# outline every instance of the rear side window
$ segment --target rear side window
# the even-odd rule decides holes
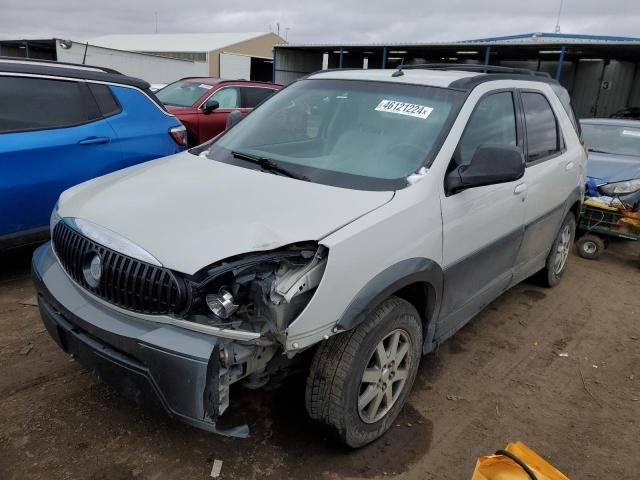
[[[508,145],[517,146],[516,117],[512,92],[501,92],[486,96],[480,100],[470,118],[459,145],[459,149],[456,158],[458,165],[469,165],[475,152],[479,146],[489,144]]]
[[[521,94],[526,123],[527,141],[527,162],[534,162],[555,154],[559,152],[561,147],[558,122],[548,101],[542,93],[526,92]]]
[[[566,89],[559,85],[555,84],[551,84],[551,87],[560,101],[572,124],[581,142],[583,139],[581,126],[576,116],[572,106],[570,96]]]
[[[0,76],[0,132],[7,132],[56,128],[66,127],[87,122],[94,116],[86,99],[84,87],[80,82],[34,78]]]
[[[89,84],[89,88],[93,95],[99,108],[100,112],[103,117],[114,115],[121,112],[121,108],[108,85],[96,84]]]
[[[264,100],[274,93],[274,90],[269,88],[255,87],[241,87],[242,97],[242,108],[254,108],[258,105]]]

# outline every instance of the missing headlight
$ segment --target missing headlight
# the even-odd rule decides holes
[[[228,328],[235,328],[262,333],[281,333],[302,311],[309,302],[321,280],[326,265],[328,250],[314,241],[291,245],[277,250],[265,253],[254,253],[238,256],[218,263],[204,270],[193,279],[193,297],[187,318],[201,323]]]

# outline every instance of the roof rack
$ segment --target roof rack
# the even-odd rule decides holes
[[[551,78],[549,74],[545,72],[540,72],[527,69],[488,65],[468,64],[438,63],[430,64],[415,64],[399,65],[397,70],[391,75],[395,77],[402,76],[405,69],[419,69],[442,70],[452,70],[485,73],[508,74],[529,75],[539,77]]]
[[[0,62],[23,64],[36,64],[62,68],[73,68],[87,70],[101,71],[105,73],[116,74],[122,74],[118,71],[107,67],[96,66],[92,65],[63,62],[52,60],[27,58],[21,57],[16,57],[0,56]]]
[[[148,82],[137,78],[128,76],[109,68],[75,64],[60,62],[11,57],[0,57],[0,75],[8,74],[29,75],[41,75],[61,77],[111,83],[132,86],[146,91],[149,87]]]

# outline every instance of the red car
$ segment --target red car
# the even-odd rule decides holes
[[[168,85],[157,92],[156,96],[166,107],[172,113],[180,120],[187,130],[189,146],[199,145],[224,131],[229,113],[238,110],[244,115],[248,114],[253,108],[282,87],[281,85],[271,83],[240,80],[226,80],[205,77],[203,78],[185,78]]]

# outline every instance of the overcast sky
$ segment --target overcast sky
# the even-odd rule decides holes
[[[155,11],[158,16],[159,33],[268,31],[276,29],[276,22],[280,22],[280,33],[284,38],[288,26],[288,40],[293,43],[396,42],[450,41],[537,31],[553,32],[561,0],[317,0],[313,1],[275,0],[172,0],[0,0],[0,38],[43,38],[56,37],[81,41],[99,35],[118,33],[154,33],[156,28]],[[560,22],[562,32],[636,36],[640,36],[640,0],[564,0]]]

